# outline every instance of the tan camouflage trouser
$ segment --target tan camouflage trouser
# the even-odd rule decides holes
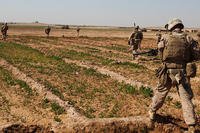
[[[7,32],[2,32],[2,39],[5,40],[7,36]]]
[[[152,111],[156,112],[159,108],[161,108],[168,93],[173,85],[176,85],[177,90],[179,94],[181,103],[182,104],[183,116],[185,121],[187,125],[194,125],[196,121],[195,118],[194,107],[192,101],[191,101],[193,97],[193,93],[191,89],[190,83],[188,78],[186,78],[185,73],[183,69],[168,69],[167,72],[168,76],[167,77],[165,84],[159,82],[158,86],[155,91],[154,97],[153,97],[151,106],[150,106]]]
[[[138,44],[132,43],[131,41],[131,45],[130,43],[132,50],[133,58],[134,60],[137,56],[133,54],[137,54],[138,52]]]
[[[138,48],[141,52],[141,39],[138,43]]]

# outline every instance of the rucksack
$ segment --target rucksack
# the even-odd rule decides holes
[[[134,39],[137,39],[142,40],[143,39],[143,35],[142,32],[138,31],[137,31],[134,36]]]
[[[186,63],[190,61],[191,56],[190,45],[187,41],[186,35],[184,34],[180,34],[182,35],[169,35],[168,40],[167,39],[168,43],[167,46],[164,47],[163,54],[163,59],[161,59],[165,62],[172,63]]]

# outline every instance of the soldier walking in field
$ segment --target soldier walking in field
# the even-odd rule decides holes
[[[159,32],[156,34],[157,38],[157,45],[160,41],[162,36],[161,31],[160,29]]]
[[[2,38],[4,40],[6,40],[7,36],[8,26],[6,22],[5,24],[3,24],[1,28]]]
[[[51,31],[51,26],[50,28],[49,24],[47,28],[45,28],[45,32],[48,38]]]
[[[80,29],[78,26],[76,30],[77,32],[77,37],[79,37]]]
[[[136,57],[136,55],[134,55],[135,54],[139,53],[138,52],[138,49],[142,50],[141,49],[141,42],[143,38],[143,35],[141,31],[139,31],[139,26],[136,26],[133,33],[131,35],[128,40],[128,44],[130,45],[130,49],[127,51],[133,51],[133,57],[134,60]]]
[[[190,83],[190,78],[195,76],[196,74],[196,66],[193,62],[199,59],[199,50],[198,46],[194,40],[189,36],[187,34],[183,33],[182,28],[183,30],[184,26],[181,20],[177,19],[173,19],[167,24],[167,28],[170,32],[162,36],[161,40],[158,44],[158,50],[159,50],[162,62],[162,66],[161,68],[157,70],[157,77],[159,78],[159,82],[157,87],[154,92],[154,96],[152,100],[152,103],[150,107],[149,114],[151,122],[153,123],[155,119],[156,111],[161,108],[168,93],[173,86],[176,87],[179,95],[182,106],[184,120],[188,126],[188,132],[190,133],[194,133],[195,131],[196,119],[194,110],[194,106],[192,102],[193,94]]]
[[[136,27],[136,23],[134,21],[134,27]]]
[[[199,45],[200,43],[200,32],[198,32],[197,34],[198,40],[197,38]]]

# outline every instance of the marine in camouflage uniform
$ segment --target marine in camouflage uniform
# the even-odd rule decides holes
[[[198,32],[197,34],[198,40],[199,45],[200,43],[200,32]]]
[[[138,53],[138,49],[142,50],[141,49],[141,42],[143,38],[143,34],[140,30],[139,32],[139,26],[137,26],[134,30],[134,31],[131,35],[128,40],[128,44],[129,44],[131,48],[128,50],[131,51],[132,49],[133,52],[133,59],[135,59],[136,55],[134,55],[134,54]]]
[[[140,38],[139,43],[139,48],[138,48],[141,52],[141,43],[143,39],[143,33],[140,29],[139,34],[139,40]]]
[[[6,40],[7,36],[8,26],[6,22],[4,25],[3,24],[1,28],[2,38],[4,40]]]
[[[77,37],[79,37],[80,29],[78,26],[76,30],[77,32]]]
[[[176,87],[179,95],[182,106],[184,120],[189,127],[189,132],[194,132],[195,128],[196,121],[194,109],[194,106],[192,102],[193,94],[190,83],[190,77],[191,77],[195,76],[196,72],[195,64],[190,65],[192,64],[191,63],[199,58],[199,49],[195,41],[190,37],[186,34],[181,31],[184,27],[181,20],[177,19],[170,20],[167,27],[170,32],[162,37],[160,42],[158,44],[158,49],[160,53],[163,64],[162,63],[163,66],[157,71],[157,75],[159,78],[159,82],[157,87],[154,92],[154,97],[153,97],[149,112],[150,118],[152,122],[155,120],[155,115],[157,110],[162,107],[163,104],[166,97],[172,86]],[[194,68],[192,72],[185,70],[191,70],[191,65],[193,69]]]
[[[51,31],[51,27],[49,25],[46,29],[45,27],[45,32],[47,35],[48,38]]]
[[[158,30],[160,31],[156,34],[157,38],[157,44],[160,42],[162,37],[161,30]]]

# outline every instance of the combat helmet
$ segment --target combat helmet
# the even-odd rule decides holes
[[[170,31],[172,31],[177,28],[183,29],[184,27],[184,26],[181,20],[176,18],[173,19],[168,22],[169,23],[165,25],[165,28]]]
[[[135,26],[137,27],[134,27],[134,31],[138,31],[139,30],[139,26]]]
[[[137,26],[134,28],[138,30],[139,28],[139,26]]]

